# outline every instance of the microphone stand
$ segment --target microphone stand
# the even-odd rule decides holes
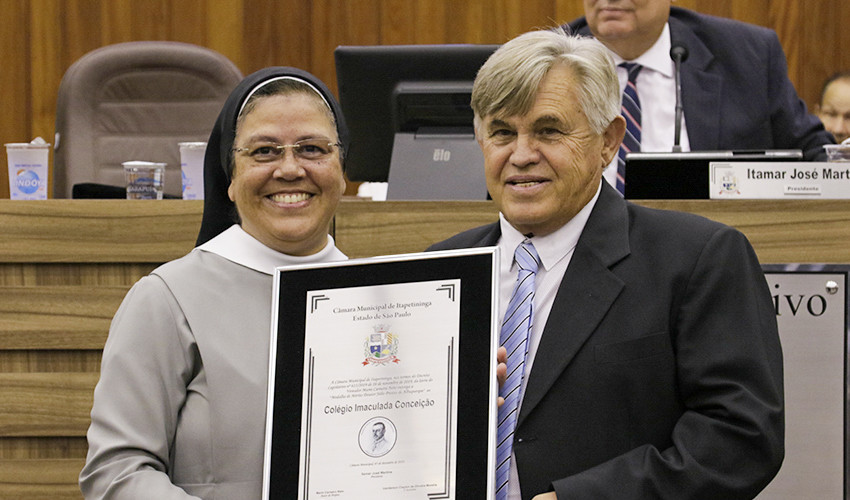
[[[683,109],[681,91],[681,76],[680,72],[681,64],[688,58],[688,52],[687,48],[681,45],[674,45],[670,51],[670,56],[674,62],[675,70],[674,74],[675,82],[675,120],[673,152],[682,152],[680,142],[681,128],[683,113]]]

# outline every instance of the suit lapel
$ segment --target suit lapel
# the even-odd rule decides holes
[[[501,235],[500,223],[497,221],[485,227],[485,232],[483,233],[478,241],[473,242],[471,246],[476,247],[494,246],[498,244],[499,239]]]
[[[689,52],[688,59],[681,65],[682,95],[688,138],[691,150],[715,150],[719,148],[720,140],[720,132],[722,80],[719,76],[707,71],[714,58],[713,54],[685,23],[671,15],[669,19],[671,42],[674,46],[678,43],[686,47]]]
[[[557,293],[539,345],[522,402],[518,425],[532,412],[594,331],[624,286],[623,281],[609,270],[611,266],[629,254],[628,231],[628,219],[625,201],[604,181],[603,189],[581,236]]]

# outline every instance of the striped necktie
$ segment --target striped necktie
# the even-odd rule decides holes
[[[622,63],[618,66],[625,68],[628,74],[628,80],[624,89],[622,98],[621,113],[626,121],[626,132],[619,151],[618,166],[616,185],[618,191],[624,195],[625,189],[625,159],[626,153],[640,151],[641,135],[641,108],[636,89],[636,79],[643,66],[636,63]]]
[[[532,304],[534,295],[535,277],[539,263],[539,258],[530,240],[526,239],[517,248],[514,255],[518,268],[517,280],[503,320],[500,342],[507,350],[507,375],[506,380],[500,391],[505,400],[498,412],[496,476],[496,500],[507,499],[512,443],[517,418],[520,389],[524,374],[524,366],[529,335],[532,325]]]

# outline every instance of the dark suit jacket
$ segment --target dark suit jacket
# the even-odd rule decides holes
[[[672,6],[669,21],[672,45],[679,43],[688,48],[689,56],[681,67],[681,78],[683,107],[691,150],[762,149],[801,149],[806,161],[826,161],[826,156],[821,145],[834,143],[832,136],[826,131],[818,118],[809,113],[787,76],[787,62],[778,38],[773,30],[728,19],[705,15]],[[584,17],[568,24],[572,32],[587,35],[591,34]]]
[[[528,382],[516,429],[514,447],[523,499],[554,489],[560,499],[720,499],[751,498],[773,478],[784,456],[783,383],[782,358],[772,300],[757,258],[745,237],[733,228],[690,214],[648,209],[626,202],[606,182],[577,245],[549,314]],[[496,245],[500,235],[498,223],[467,231],[435,245],[428,250]]]

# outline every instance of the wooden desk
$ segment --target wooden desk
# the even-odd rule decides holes
[[[850,200],[790,200],[776,201],[754,200],[685,200],[663,201],[637,201],[641,205],[664,209],[684,211],[702,215],[738,228],[750,239],[762,263],[850,263]],[[350,201],[341,205],[335,223],[336,244],[351,257],[421,251],[430,244],[452,235],[461,230],[496,220],[497,215],[491,202],[364,202]]]
[[[161,263],[179,256],[191,249],[199,227],[202,202],[131,202],[124,200],[64,200],[22,201],[0,200],[0,402],[0,498],[82,498],[75,480],[83,464],[87,448],[85,438],[94,385],[97,381],[102,349],[111,318],[131,284]]]
[[[37,201],[0,200],[0,443],[0,498],[81,498],[75,479],[84,461],[92,391],[98,375],[101,352],[112,316],[130,285],[158,265],[187,253],[193,246],[201,221],[202,201],[53,200]],[[698,213],[737,227],[749,237],[763,263],[850,263],[850,201],[805,201],[654,201],[641,204]],[[334,223],[333,232],[339,247],[351,257],[413,252],[462,230],[498,219],[492,202],[374,202],[343,200]]]

